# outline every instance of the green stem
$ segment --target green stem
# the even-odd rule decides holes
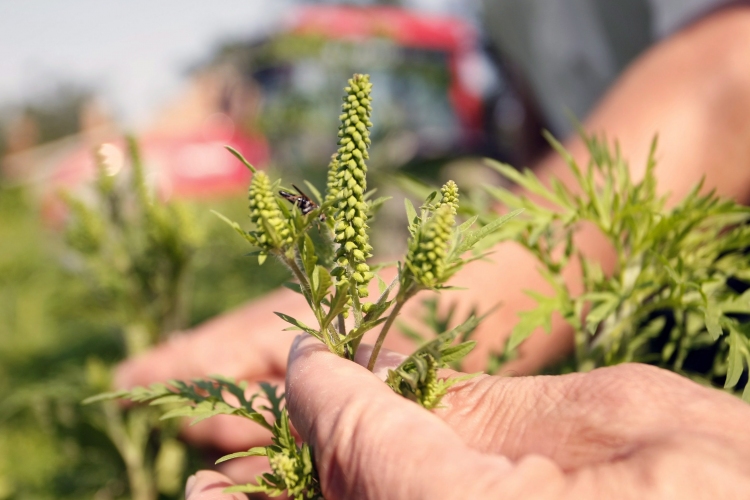
[[[154,479],[145,462],[145,451],[147,436],[146,422],[141,419],[133,426],[133,432],[135,439],[127,432],[125,423],[123,420],[121,411],[116,402],[107,402],[104,407],[106,422],[106,433],[119,452],[125,464],[127,473],[131,496],[133,500],[155,500],[157,496]]]
[[[346,335],[346,330],[345,319],[343,314],[339,314],[337,318],[338,320],[338,332],[341,336],[345,337]]]
[[[345,319],[343,314],[339,314],[337,320],[338,318],[338,329],[339,339],[337,339],[337,343],[341,338],[345,338],[347,334],[346,329]],[[344,349],[343,354],[345,358],[353,360],[355,349],[350,342],[349,344],[344,344]]]
[[[282,260],[290,269],[298,280],[306,297],[311,301],[311,288],[308,281],[306,277],[294,260],[282,255]]]
[[[291,259],[282,254],[282,260],[291,270],[299,282],[304,295],[308,301],[315,315],[319,325],[322,325],[324,316],[321,310],[320,305],[315,303],[312,299],[312,290],[308,280],[305,275],[296,263],[294,259]],[[319,331],[330,351],[334,353],[334,347],[338,340],[326,329]]]
[[[374,346],[367,366],[368,370],[373,371],[377,358],[384,342],[388,332],[406,301],[406,296],[404,299],[398,297],[395,305],[388,318],[384,324]]]

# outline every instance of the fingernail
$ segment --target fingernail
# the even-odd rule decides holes
[[[192,475],[187,478],[185,489],[185,496],[186,500],[189,500],[196,481],[196,475]]]
[[[301,335],[296,336],[294,340],[290,349],[290,353],[294,353],[299,347],[300,343],[309,335],[303,334],[299,334]]]
[[[289,355],[289,361],[292,361],[303,353],[310,350],[326,350],[325,346],[311,335],[305,333],[296,337],[291,347]]]

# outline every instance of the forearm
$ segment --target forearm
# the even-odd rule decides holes
[[[750,201],[750,70],[750,8],[740,7],[713,15],[656,46],[635,62],[605,97],[583,125],[589,133],[604,133],[609,140],[618,142],[635,180],[642,178],[653,138],[658,135],[656,174],[659,194],[670,194],[669,203],[677,202],[705,177],[704,192],[715,188],[718,194],[744,202]],[[499,351],[518,319],[517,312],[532,308],[535,303],[520,290],[548,291],[550,286],[536,272],[537,262],[516,244],[504,243],[494,249],[491,262],[474,262],[459,273],[451,284],[469,288],[446,299],[458,301],[464,315],[474,306],[482,313],[503,303],[475,332],[480,344],[468,360],[471,369],[482,369],[490,350]],[[537,332],[521,348],[521,359],[506,366],[508,371],[527,373],[536,371],[551,359],[568,352],[573,343],[570,330],[559,317],[553,319],[552,335]],[[584,228],[577,237],[576,248],[590,258],[600,262],[605,271],[614,268],[613,250],[594,229]],[[575,190],[570,170],[558,155],[551,154],[534,169],[544,183],[555,177]],[[582,140],[575,136],[564,143],[580,165],[587,165],[588,153]],[[579,267],[574,262],[563,274],[573,294],[582,289]]]

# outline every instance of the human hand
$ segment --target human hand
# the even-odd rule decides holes
[[[729,395],[697,385],[675,374],[651,366],[630,364],[563,376],[510,378],[481,376],[456,385],[443,400],[444,407],[431,413],[393,393],[379,378],[358,365],[333,356],[312,338],[301,337],[291,352],[287,380],[288,402],[291,418],[303,438],[313,446],[325,496],[329,500],[343,499],[500,498],[596,499],[643,498],[738,498],[750,490],[750,406]],[[397,365],[401,356],[388,353],[376,371],[382,379],[387,367]],[[196,493],[190,500],[208,499]]]

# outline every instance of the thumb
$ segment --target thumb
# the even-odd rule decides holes
[[[417,405],[397,395],[376,376],[361,366],[331,354],[321,343],[309,336],[299,336],[295,342],[290,355],[287,379],[287,403],[292,421],[304,440],[313,446],[325,496],[331,500],[347,498],[370,499],[442,498],[447,491],[461,491],[466,498],[491,496],[498,488],[503,475],[512,468],[504,457],[485,455],[469,448],[446,423]]]
[[[186,487],[185,496],[186,500],[237,500],[244,499],[247,497],[242,493],[224,493],[224,489],[234,485],[226,476],[214,471],[202,470],[189,477],[186,483]]]

